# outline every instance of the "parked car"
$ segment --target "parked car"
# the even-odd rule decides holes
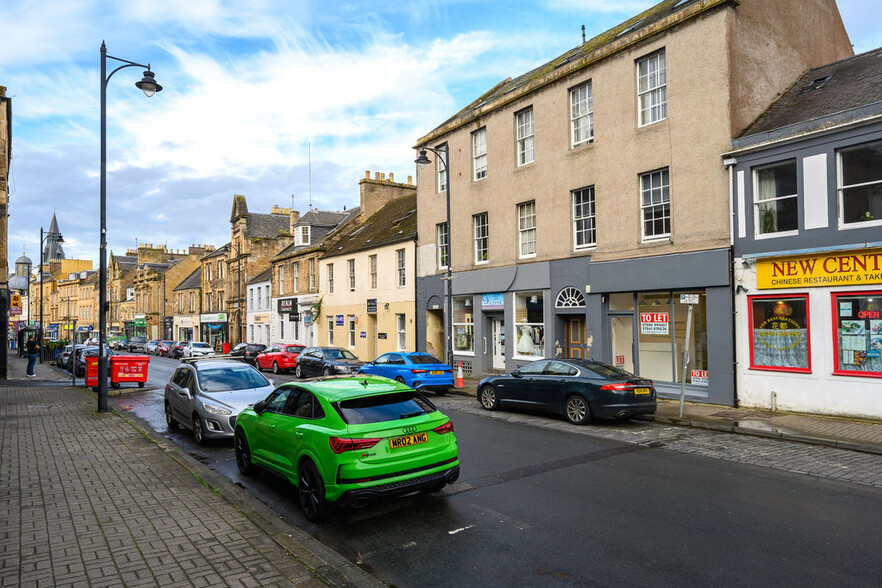
[[[232,357],[242,357],[244,360],[252,365],[256,365],[256,358],[259,353],[266,349],[266,345],[249,343],[240,343],[231,350],[229,354]]]
[[[173,343],[168,352],[167,357],[174,359],[179,359],[183,357],[183,353],[184,349],[188,342],[186,341],[178,341]]]
[[[277,374],[283,371],[288,371],[296,368],[296,359],[305,348],[303,345],[291,344],[277,343],[262,351],[256,358],[257,367],[261,370],[272,369],[273,373]]]
[[[116,337],[109,340],[108,347],[112,349],[117,350],[127,349],[128,345],[128,339],[124,337]]]
[[[193,341],[189,341],[183,348],[183,357],[198,357],[211,356],[215,355],[215,351],[208,343]]]
[[[272,383],[253,367],[240,361],[220,358],[191,358],[183,361],[173,374],[164,391],[164,408],[168,427],[173,430],[180,424],[192,430],[197,444],[204,444],[207,440],[217,438],[229,438],[233,436],[233,426],[240,411],[266,397],[272,390]]]
[[[73,349],[73,344],[68,344],[60,351],[56,357],[56,367],[66,368],[68,361]]]
[[[652,381],[632,374],[617,367],[596,361],[576,359],[543,359],[528,364],[508,374],[486,377],[478,383],[477,398],[485,409],[494,410],[502,406],[514,407],[564,415],[571,423],[580,425],[588,423],[594,418],[614,418],[622,420],[639,415],[656,413],[657,395]]]
[[[128,342],[128,348],[127,346],[129,352],[137,352],[146,353],[146,345],[147,341],[146,337],[140,337],[136,336],[130,338]]]
[[[459,477],[458,449],[452,421],[442,413],[422,394],[398,382],[373,376],[360,376],[280,385],[264,400],[242,411],[236,420],[234,445],[237,465],[242,475],[249,475],[259,466],[281,475],[297,487],[301,506],[308,520],[319,522],[331,515],[333,506],[365,506],[378,497],[408,494],[417,491],[436,492]]]
[[[88,350],[94,350],[99,349],[96,347],[76,346],[69,357],[66,366],[66,370],[71,373],[75,373],[77,375],[81,375],[75,371],[76,367],[80,363],[80,359],[83,353]]]
[[[157,342],[154,348],[153,354],[157,356],[168,356],[171,349],[175,342],[170,340],[162,340]]]
[[[156,349],[161,341],[157,340],[151,340],[146,343],[145,349],[148,354],[156,354]]]
[[[83,342],[84,347],[85,346],[95,346],[99,345],[99,339],[96,337],[91,337],[87,339]]]
[[[96,357],[99,355],[100,351],[98,347],[85,347],[81,353],[78,348],[77,358],[75,363],[76,375],[78,377],[84,377],[86,373],[86,358],[91,357]],[[108,357],[112,357],[115,353],[107,348],[106,353]]]
[[[364,363],[348,350],[336,347],[307,347],[302,350],[296,361],[295,373],[298,378],[314,376],[338,374],[357,373],[359,369]]]
[[[454,386],[453,368],[430,354],[419,352],[394,352],[384,354],[373,361],[365,364],[359,369],[359,373],[379,375],[396,380],[418,390],[430,390],[441,396]]]

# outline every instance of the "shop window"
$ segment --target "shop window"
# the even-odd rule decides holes
[[[707,386],[708,368],[708,360],[706,298],[705,294],[701,291],[698,304],[693,305],[693,311],[691,333],[689,344],[689,362],[685,379],[686,383]],[[683,382],[683,357],[686,341],[686,325],[689,305],[680,303],[680,294],[693,294],[697,292],[673,292],[674,319],[673,324],[675,353],[674,360],[674,368],[677,375],[676,382]]]
[[[673,368],[674,358],[672,354],[671,339],[671,292],[661,292],[659,293],[645,293],[638,294],[639,327],[638,332],[638,361],[640,376],[662,381],[673,381]]]
[[[453,347],[455,352],[459,352],[474,353],[474,325],[472,301],[470,296],[453,297],[453,313],[452,317],[453,327]]]
[[[516,348],[516,356],[530,358],[544,357],[544,300],[543,291],[515,293]]]
[[[810,356],[810,342],[808,294],[781,296],[749,296],[750,352],[750,369],[760,369],[811,373]]]
[[[834,354],[838,360],[833,374],[878,377],[882,377],[882,321],[882,291],[876,291],[832,295],[834,324]]]

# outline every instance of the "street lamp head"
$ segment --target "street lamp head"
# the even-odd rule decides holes
[[[135,84],[148,97],[153,96],[156,92],[160,92],[162,90],[162,86],[155,81],[155,77],[153,72],[149,70],[144,71],[142,80],[141,80]]]
[[[416,164],[422,166],[426,165],[430,163],[430,161],[427,156],[427,149],[420,149],[418,158],[415,161]]]

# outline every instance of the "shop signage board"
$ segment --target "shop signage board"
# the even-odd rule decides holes
[[[336,317],[335,322],[335,326],[344,326],[344,315],[340,314],[339,313]]]
[[[227,322],[227,313],[208,313],[204,314],[201,314],[200,317],[201,322],[205,323],[212,322]],[[137,318],[136,320],[136,326],[137,324]]]
[[[12,294],[11,297],[11,307],[16,307],[20,308],[21,306],[21,295],[19,294]]]
[[[366,313],[377,314],[377,298],[366,299]]]
[[[640,313],[641,334],[656,335],[665,335],[669,334],[669,313]]]
[[[482,310],[504,310],[504,293],[498,292],[500,293],[490,293],[482,294],[481,299],[481,306]]]
[[[700,298],[699,294],[680,294],[680,304],[688,304],[690,305],[699,304],[699,300]]]
[[[882,249],[855,252],[833,252],[783,259],[756,260],[757,289],[794,288],[882,284]]]
[[[278,313],[289,313],[293,312],[295,307],[297,304],[297,298],[286,298],[278,300]]]

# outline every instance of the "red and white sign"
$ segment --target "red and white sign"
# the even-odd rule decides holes
[[[615,358],[615,365],[617,366],[621,366],[625,365],[625,356],[623,355],[616,355]]]
[[[708,386],[708,370],[700,370],[692,369],[691,372],[691,383],[694,385]]]
[[[641,334],[647,334],[651,335],[656,334],[664,335],[669,334],[669,313],[640,313],[641,330]]]

